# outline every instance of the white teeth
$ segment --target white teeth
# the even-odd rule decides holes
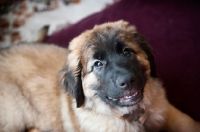
[[[115,101],[119,99],[113,99],[115,98],[107,97],[110,99]]]
[[[138,91],[134,92],[132,95],[128,96],[130,95],[127,96],[123,96],[125,97],[120,98],[120,100],[127,99],[129,99],[137,95],[138,95]],[[113,97],[108,97],[108,99],[115,101],[119,100],[118,99],[112,98]]]
[[[114,98],[108,97],[109,99],[113,99]]]
[[[126,96],[123,98],[128,99],[132,97],[133,96]]]
[[[136,96],[138,93],[138,91],[137,91],[131,96]]]
[[[123,98],[128,99],[132,97],[137,95],[138,93],[138,91],[136,91],[133,95],[129,96],[126,96]]]

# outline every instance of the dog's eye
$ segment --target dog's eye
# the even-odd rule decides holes
[[[124,48],[123,50],[123,54],[126,56],[130,56],[131,54],[131,50],[128,48]]]
[[[95,67],[99,67],[103,66],[103,63],[100,61],[96,61],[94,64]]]

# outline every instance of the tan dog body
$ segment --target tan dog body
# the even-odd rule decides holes
[[[85,48],[86,40],[90,40],[92,32],[96,32],[101,29],[103,30],[112,28],[117,30],[122,29],[132,33],[136,33],[135,28],[122,21],[114,23],[110,23],[96,27],[92,30],[86,32],[73,40],[69,48],[69,50],[52,45],[34,44],[13,46],[12,48],[0,51],[0,131],[5,132],[19,132],[33,128],[42,132],[46,131],[55,132],[108,132],[129,132],[158,131],[162,129],[178,132],[184,132],[192,131],[197,132],[200,130],[200,126],[188,116],[182,113],[169,104],[165,96],[165,92],[159,80],[150,76],[150,64],[143,50],[135,44],[131,45],[130,38],[126,38],[122,35],[121,40],[126,41],[135,50],[137,61],[142,65],[146,67],[144,74],[146,78],[143,94],[143,100],[134,105],[127,107],[105,103],[100,97],[95,95],[95,90],[89,88],[94,84],[100,86],[99,80],[93,72],[85,72],[90,70],[90,65],[93,61],[91,57],[92,51],[93,50],[90,46],[88,49]],[[71,82],[66,80],[72,74],[66,74],[66,70],[77,70],[78,60],[81,60],[82,66],[81,74],[83,88],[84,100],[77,100],[78,96],[73,97],[70,93],[69,86],[64,90],[61,86]],[[77,106],[78,101],[85,101],[81,105]],[[84,56],[82,56],[84,50]]]

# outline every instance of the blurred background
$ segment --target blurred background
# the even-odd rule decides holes
[[[45,37],[41,35],[44,35],[47,31],[47,35],[50,35],[60,30],[64,27],[66,27],[77,22],[90,15],[100,11],[111,5],[117,1],[115,0],[0,0],[0,48],[4,48],[16,43],[23,42],[31,42],[40,41]]]
[[[95,24],[100,24],[111,21],[124,20],[137,27],[138,32],[144,36],[153,49],[157,70],[157,75],[163,83],[170,103],[196,120],[200,120],[200,88],[199,84],[200,76],[200,0],[117,0],[0,0],[0,48],[4,48],[20,42],[38,42],[42,41],[46,43],[53,43],[63,47],[67,47],[70,41],[75,37],[84,31],[93,28]]]

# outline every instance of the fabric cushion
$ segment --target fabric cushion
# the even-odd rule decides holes
[[[91,29],[95,24],[99,24],[110,21],[114,21],[123,19],[129,22],[137,27],[139,33],[145,36],[150,45],[153,47],[154,51],[157,68],[158,77],[162,80],[163,84],[166,89],[167,93],[167,97],[171,103],[184,112],[188,114],[197,120],[200,120],[200,87],[199,85],[200,73],[200,13],[199,2],[193,1],[161,1],[155,0],[151,1],[143,0],[121,0],[121,1],[109,7],[103,11],[88,17],[80,22],[69,27],[47,38],[45,42],[51,43],[55,43],[61,46],[67,47],[70,41],[71,40],[82,32],[88,29]]]

